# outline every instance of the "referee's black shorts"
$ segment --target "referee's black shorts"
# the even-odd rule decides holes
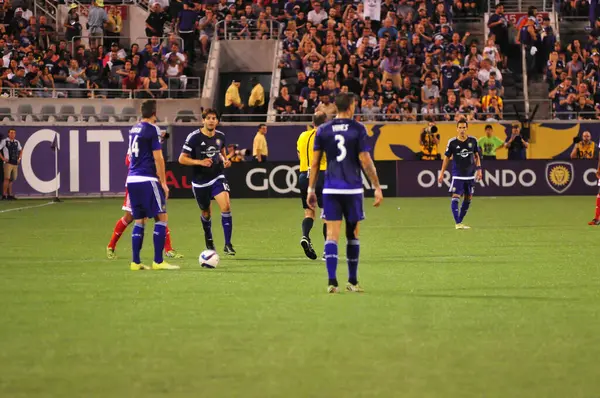
[[[307,191],[309,182],[308,173],[306,172],[301,172],[299,176],[299,188],[301,192],[301,198],[303,209],[310,209],[306,201],[308,192]],[[318,207],[323,209],[323,198],[322,194],[324,183],[324,171],[320,171],[318,175],[315,191],[316,191]]]

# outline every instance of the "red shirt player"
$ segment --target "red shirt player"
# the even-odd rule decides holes
[[[124,202],[122,208],[125,212],[124,216],[119,219],[115,225],[111,239],[107,247],[106,251],[108,259],[116,259],[116,255],[115,252],[117,243],[125,230],[134,220],[131,211],[129,196],[126,187]],[[173,249],[171,241],[170,231],[167,225],[166,232],[165,244],[164,248],[166,257],[173,258],[182,258],[184,255],[179,254]],[[125,159],[125,164],[129,169],[130,161],[129,153]]]

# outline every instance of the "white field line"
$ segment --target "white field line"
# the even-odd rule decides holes
[[[48,202],[46,203],[37,205],[27,206],[2,210],[0,210],[0,214],[15,211],[19,211],[28,209],[44,207],[49,205],[53,205],[55,203],[53,202]]]

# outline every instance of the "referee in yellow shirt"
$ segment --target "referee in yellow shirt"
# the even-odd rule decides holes
[[[317,127],[326,122],[327,116],[324,112],[318,111],[313,115],[313,128],[303,132],[299,137],[297,143],[297,149],[300,165],[299,187],[301,192],[301,198],[304,211],[304,218],[302,222],[302,238],[300,243],[307,257],[313,260],[317,259],[317,255],[314,249],[309,235],[314,223],[315,214],[314,210],[310,209],[306,200],[309,181],[309,173],[314,151],[314,140],[316,135]],[[325,173],[320,172],[318,178],[316,189],[318,205],[322,209],[322,193]],[[320,164],[320,170],[325,172],[327,163],[324,155]],[[326,240],[326,226],[323,222],[323,235]]]

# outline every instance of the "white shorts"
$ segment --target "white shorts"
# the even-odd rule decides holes
[[[131,213],[131,206],[130,202],[129,195],[126,188],[124,202],[122,208],[122,210],[126,211]]]

